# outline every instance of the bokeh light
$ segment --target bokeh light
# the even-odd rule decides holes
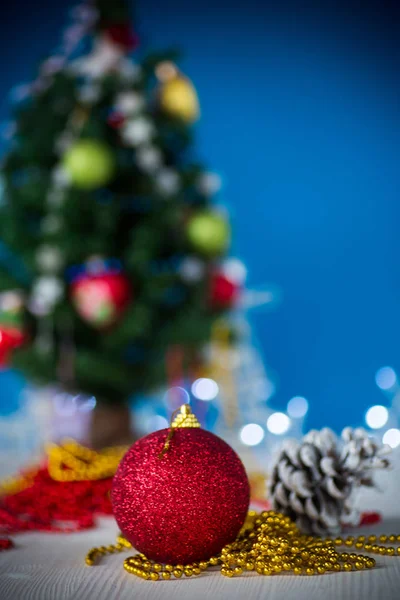
[[[77,411],[85,413],[94,410],[97,403],[95,396],[73,395],[66,392],[58,392],[53,399],[53,403],[54,411],[59,415],[66,417],[74,415]]]
[[[388,430],[387,430],[384,435],[382,439],[383,443],[388,445],[392,448],[397,448],[400,444],[400,430],[396,428],[392,428]]]
[[[236,258],[230,258],[225,261],[222,269],[226,277],[232,281],[240,285],[244,284],[247,276],[247,269],[243,262]]]
[[[78,408],[77,404],[76,397],[72,395],[65,392],[60,392],[55,395],[53,399],[53,403],[54,411],[59,415],[65,417],[69,417],[73,415],[77,412]]]
[[[244,426],[240,431],[240,439],[245,445],[252,446],[258,445],[263,439],[265,434],[263,429],[259,424],[251,423]]]
[[[375,405],[368,409],[365,418],[367,424],[370,428],[374,429],[378,429],[384,426],[388,422],[389,414],[387,408],[381,405]]]
[[[205,378],[200,378],[193,382],[191,389],[192,393],[197,399],[205,401],[210,401],[216,398],[219,392],[219,388],[217,383],[213,379]]]
[[[190,403],[190,398],[189,394],[185,388],[179,386],[175,386],[170,388],[166,391],[165,398],[167,405],[170,410],[174,410],[179,407],[183,404],[187,404]]]
[[[380,389],[384,390],[388,390],[392,388],[396,383],[397,379],[396,374],[393,368],[389,366],[386,366],[381,368],[376,372],[375,379],[377,385]]]
[[[268,417],[267,423],[267,427],[270,432],[276,435],[281,435],[287,432],[290,426],[290,420],[288,416],[284,413],[280,412],[275,412]]]
[[[287,411],[290,417],[295,418],[303,418],[306,414],[308,410],[309,405],[307,400],[303,397],[299,396],[294,396],[288,403],[287,407]]]
[[[89,412],[95,408],[97,402],[95,397],[93,396],[84,400],[79,406],[79,410],[82,412]]]

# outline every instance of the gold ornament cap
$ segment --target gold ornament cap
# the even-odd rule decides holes
[[[169,448],[174,434],[176,429],[183,428],[200,428],[201,426],[195,415],[192,412],[191,408],[188,404],[184,404],[172,414],[170,428],[162,450],[159,455],[159,457],[161,460]]]
[[[200,428],[201,426],[197,418],[192,411],[190,406],[187,404],[183,404],[180,408],[178,413],[175,417],[171,423],[171,428],[175,429],[178,428]]]

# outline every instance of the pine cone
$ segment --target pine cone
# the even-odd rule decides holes
[[[352,503],[351,494],[357,486],[374,486],[371,470],[389,467],[389,461],[382,457],[390,451],[390,447],[380,445],[370,438],[365,430],[346,428],[339,439],[328,427],[319,431],[312,430],[299,442],[287,439],[278,455],[273,467],[269,485],[270,500],[274,509],[289,516],[303,532],[320,535],[337,534],[345,523],[354,522],[359,513]]]

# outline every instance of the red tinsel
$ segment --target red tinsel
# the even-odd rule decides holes
[[[364,512],[366,513],[362,513],[359,525],[360,526],[377,524],[382,521],[382,517],[380,513],[376,512]]]
[[[6,537],[0,537],[0,551],[8,550],[9,549],[13,548],[14,545],[11,539]]]
[[[47,466],[39,468],[34,476],[32,485],[14,494],[6,495],[0,498],[0,532],[9,534],[28,531],[74,532],[93,527],[95,523],[95,517],[99,515],[108,515],[112,513],[109,495],[111,488],[112,477],[104,479],[88,481],[59,482],[52,479],[49,474]]]

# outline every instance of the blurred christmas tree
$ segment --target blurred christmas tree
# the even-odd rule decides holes
[[[4,202],[1,207],[0,230],[3,251],[0,258],[0,360],[8,361],[31,379],[45,384],[56,382],[67,391],[95,396],[103,411],[104,429],[115,427],[123,438],[127,428],[126,402],[131,395],[146,392],[168,379],[169,357],[180,354],[182,370],[196,375],[204,362],[204,346],[210,340],[214,325],[238,298],[240,282],[225,266],[222,259],[229,246],[230,230],[226,215],[211,206],[211,199],[218,186],[218,178],[190,160],[192,125],[200,114],[195,88],[176,66],[174,53],[147,56],[139,63],[128,57],[137,44],[126,3],[121,0],[94,0],[74,9],[74,23],[66,30],[62,50],[44,61],[35,82],[18,90],[19,101],[15,108],[15,127],[2,168]]]

